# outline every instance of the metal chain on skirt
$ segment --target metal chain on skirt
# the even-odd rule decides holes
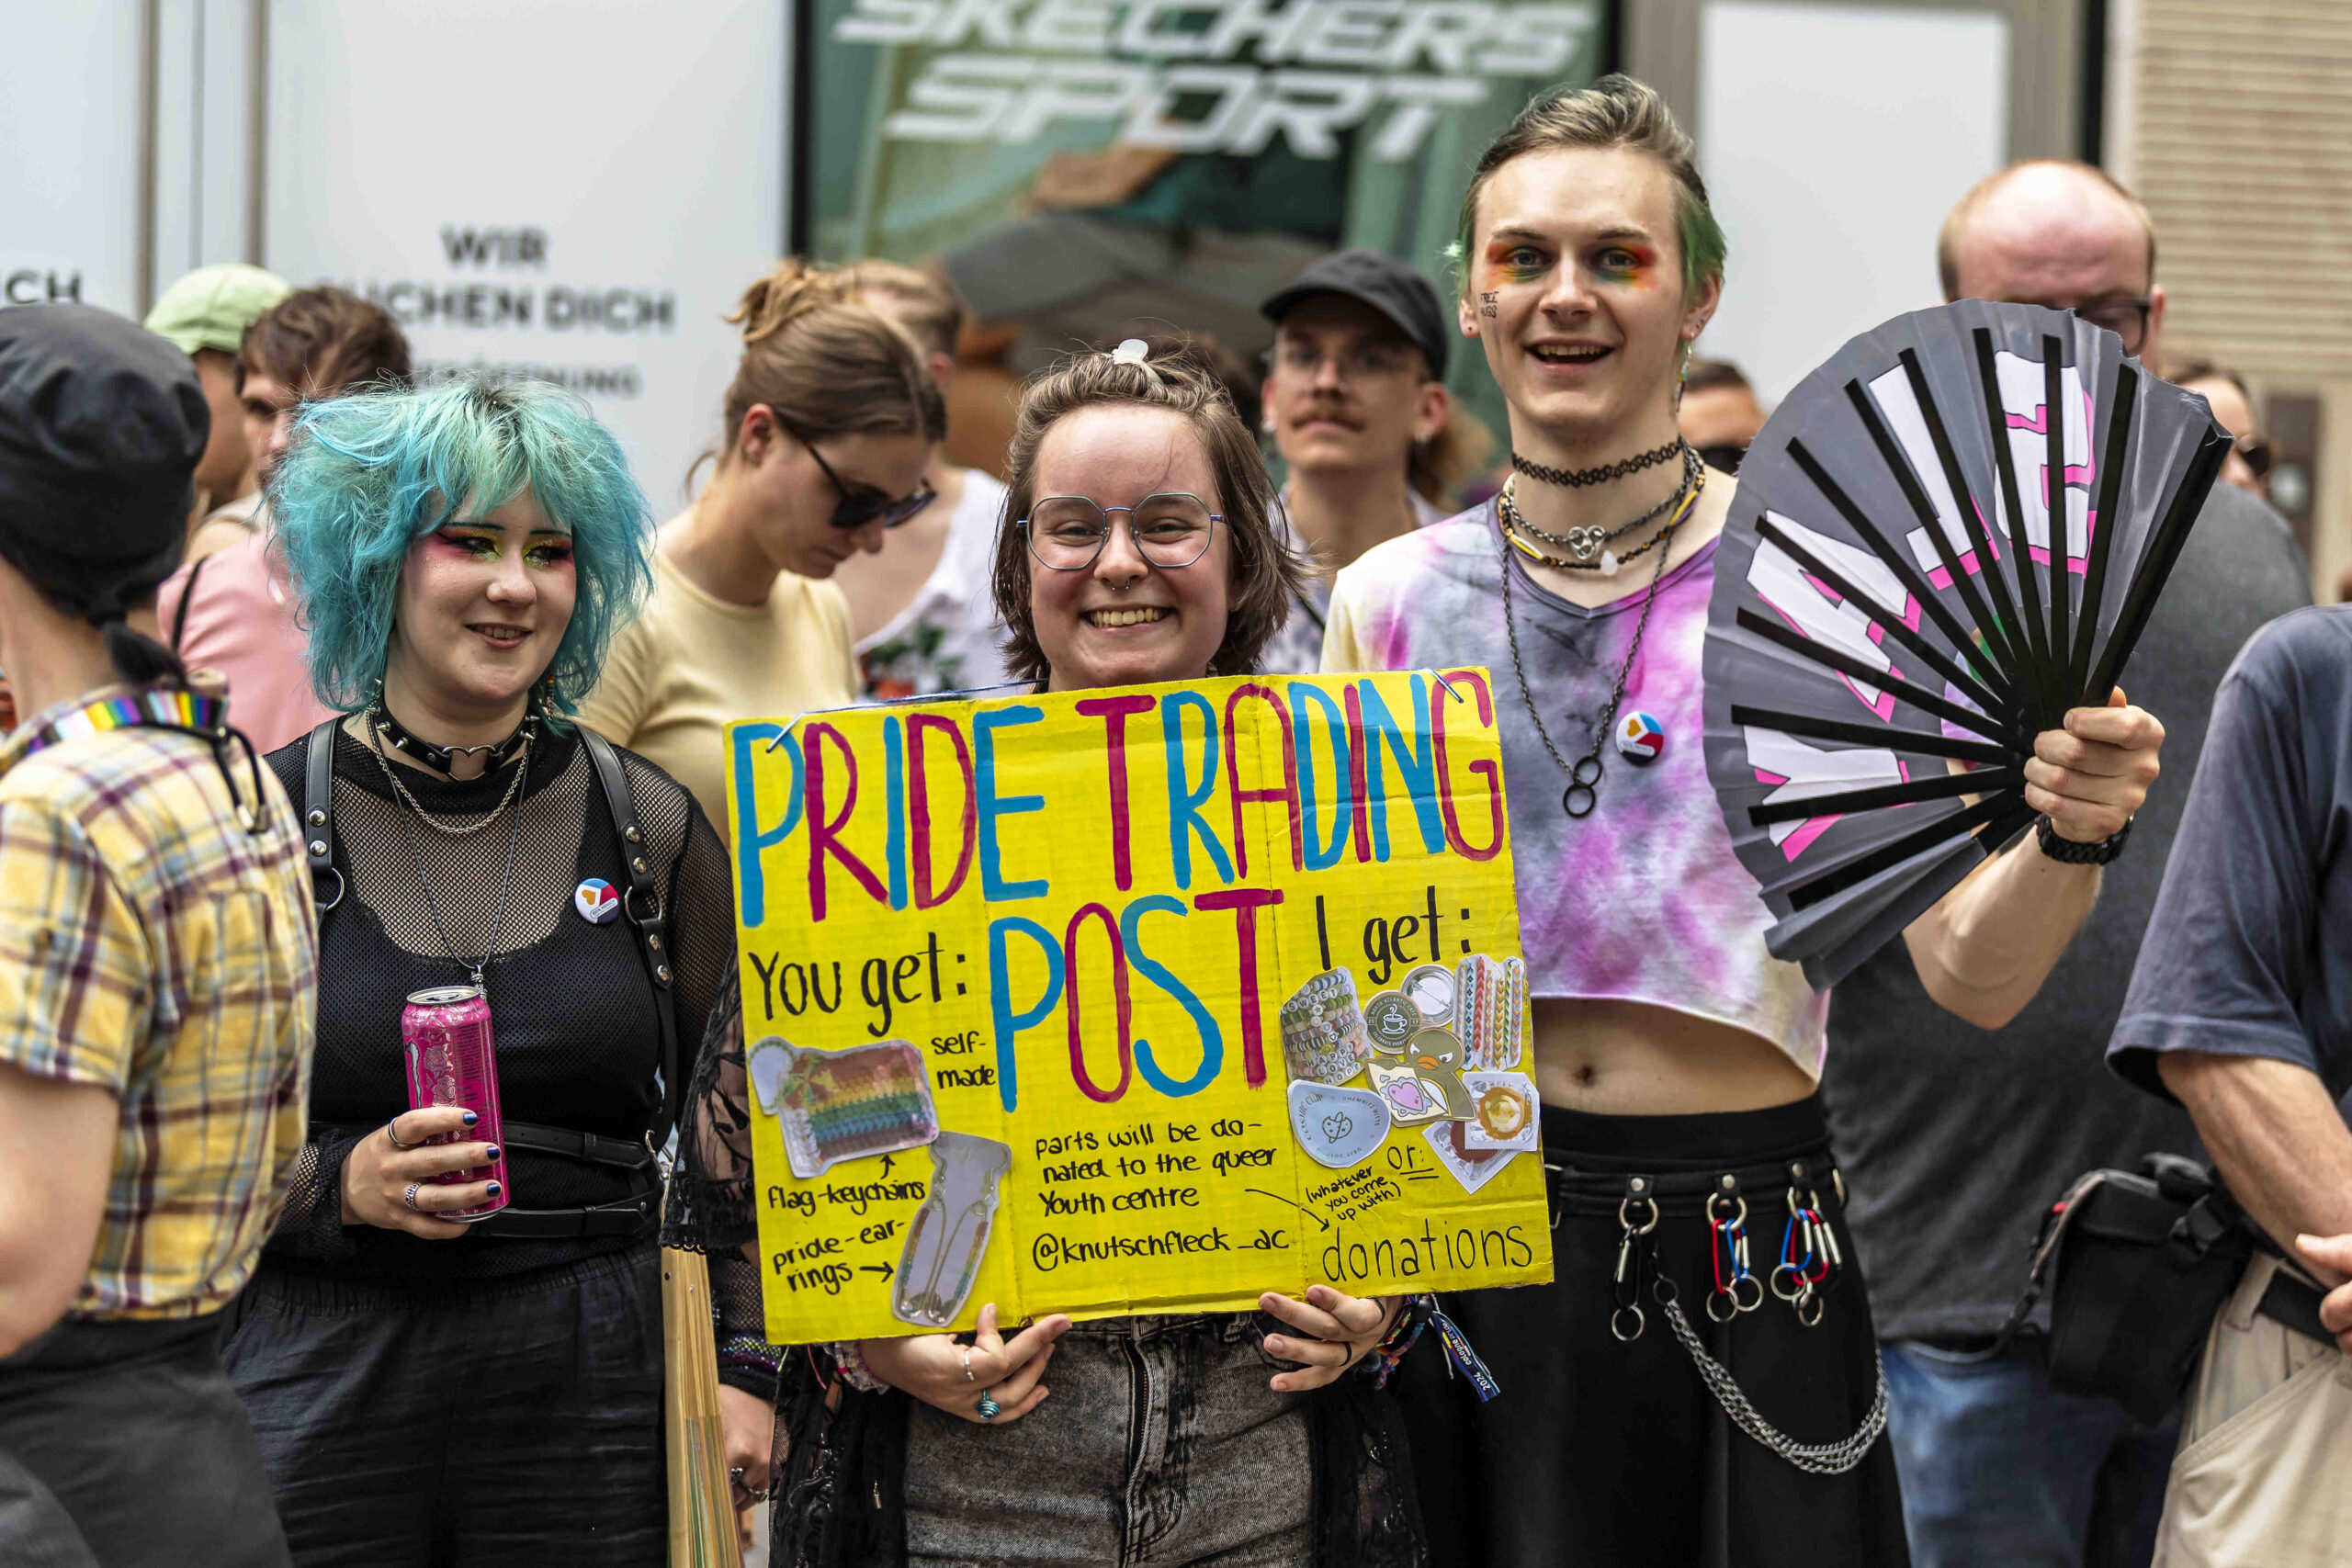
[[[1668,1324],[1724,1411],[1744,1432],[1801,1471],[1822,1475],[1840,1475],[1856,1468],[1884,1430],[1888,1411],[1888,1393],[1881,1357],[1874,1344],[1873,1359],[1876,1386],[1873,1403],[1856,1431],[1847,1438],[1826,1444],[1801,1444],[1768,1424],[1739,1389],[1729,1369],[1707,1353],[1677,1301],[1668,1297],[1663,1303]]]

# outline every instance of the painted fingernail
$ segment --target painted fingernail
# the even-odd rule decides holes
[[[493,1180],[487,1184],[487,1193],[492,1196],[498,1196],[503,1190],[502,1183]]]
[[[469,1126],[475,1124],[479,1119],[477,1113],[468,1111],[463,1112],[463,1120],[465,1124]]]
[[[490,1145],[485,1147],[485,1159],[495,1160],[500,1156],[500,1147],[495,1145]]]

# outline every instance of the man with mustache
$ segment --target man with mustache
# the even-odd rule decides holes
[[[1295,672],[1318,670],[1331,577],[1373,545],[1444,517],[1453,451],[1464,439],[1443,383],[1449,344],[1445,319],[1431,284],[1411,265],[1374,251],[1350,248],[1319,259],[1261,304],[1261,312],[1277,325],[1262,395],[1264,430],[1272,434],[1289,472],[1282,500],[1296,538],[1317,570],[1261,662],[1266,671]]]

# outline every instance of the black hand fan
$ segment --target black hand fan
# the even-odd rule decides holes
[[[1849,973],[2032,821],[2020,771],[2036,737],[2074,706],[2102,703],[2118,681],[2231,446],[2200,399],[2160,380],[2123,353],[2120,339],[2065,312],[1973,300],[1901,317],[1851,341],[1786,398],[1748,452],[1717,555],[1703,663],[1707,765],[1735,846],[1777,918],[1767,944],[1824,987]]]

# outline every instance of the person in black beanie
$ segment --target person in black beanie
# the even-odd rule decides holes
[[[288,1558],[250,1427],[220,1360],[220,1317],[252,1273],[303,1139],[317,966],[300,827],[281,788],[228,727],[225,703],[192,690],[171,651],[127,623],[178,561],[209,411],[187,356],[123,318],[62,303],[0,310],[0,657],[26,717],[0,744],[0,1563],[278,1565]]]

